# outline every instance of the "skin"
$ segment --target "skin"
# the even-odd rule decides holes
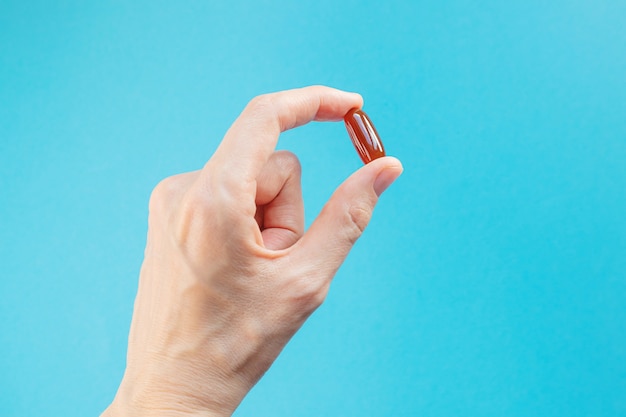
[[[312,121],[339,121],[350,109],[362,107],[362,96],[322,86],[315,86],[259,96],[251,100],[229,130],[215,153],[201,170],[167,178],[157,185],[150,199],[148,236],[129,338],[126,371],[115,398],[102,416],[230,416],[248,392],[267,370],[293,335],[325,298],[334,275],[368,223],[380,195],[402,172],[401,162],[391,157],[379,158],[356,171],[337,189],[305,234],[299,162],[292,153],[274,150],[280,133]]]

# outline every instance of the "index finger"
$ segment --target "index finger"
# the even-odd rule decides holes
[[[254,181],[275,149],[280,133],[315,120],[320,121],[341,120],[350,109],[362,107],[361,95],[323,86],[312,86],[303,88],[283,91],[259,96],[250,101],[246,107],[229,129],[217,150],[203,171],[208,171],[209,164],[215,168],[224,170],[221,178],[235,184],[246,184]]]

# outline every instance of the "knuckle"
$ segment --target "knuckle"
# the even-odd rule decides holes
[[[293,127],[297,119],[296,115],[290,113],[286,114],[282,99],[281,93],[271,93],[256,96],[249,102],[244,111],[249,119],[258,123],[262,123],[258,127],[265,129],[272,133],[276,130],[283,131]]]
[[[181,203],[188,191],[191,184],[197,176],[197,173],[191,172],[176,175],[165,178],[158,183],[152,190],[149,200],[149,212],[151,216],[155,215],[159,216],[172,214]]]
[[[278,164],[284,171],[290,173],[294,173],[300,175],[302,171],[301,163],[296,155],[289,151],[282,150],[275,152],[274,157],[277,158]]]
[[[173,199],[172,198],[178,191],[179,186],[176,176],[172,177],[168,177],[160,181],[152,190],[149,201],[149,210],[151,214],[161,214]]]
[[[277,296],[277,306],[281,306],[282,314],[297,320],[303,320],[322,304],[327,296],[332,276],[327,274],[311,262],[295,262],[289,257],[279,259],[279,263],[271,262],[275,267],[272,275],[279,278],[275,281],[276,285],[273,291]]]
[[[247,105],[247,110],[253,113],[264,114],[273,112],[274,108],[274,97],[270,94],[265,94],[254,97]]]
[[[300,277],[291,283],[290,293],[290,297],[297,311],[301,311],[305,314],[309,314],[321,305],[324,301],[328,292],[328,283],[324,280],[319,279],[314,276],[309,275]]]
[[[370,220],[372,215],[373,210],[371,206],[363,204],[354,204],[349,207],[347,214],[348,216],[348,223],[351,227],[349,229],[349,237],[352,242],[356,241],[364,231]]]

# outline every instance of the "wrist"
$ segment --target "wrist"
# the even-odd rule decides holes
[[[114,399],[108,407],[103,412],[100,417],[208,417],[230,417],[234,411],[230,412],[225,411],[219,412],[209,408],[195,409],[190,407],[191,402],[186,399],[181,398],[177,399],[170,395],[164,396],[160,399],[147,399],[144,395],[132,392],[121,385]]]
[[[165,408],[140,408],[121,405],[113,401],[101,415],[100,417],[197,417],[230,417],[233,413],[217,413],[206,411],[190,411],[172,410]]]

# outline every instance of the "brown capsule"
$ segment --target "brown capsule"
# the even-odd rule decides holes
[[[367,114],[359,109],[351,109],[344,117],[346,128],[353,143],[359,155],[365,164],[385,155],[384,147],[374,126]]]

